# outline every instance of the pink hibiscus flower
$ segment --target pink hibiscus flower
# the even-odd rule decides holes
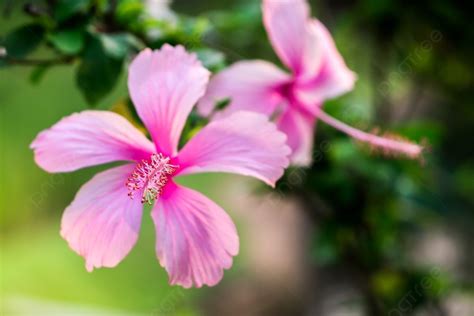
[[[230,104],[215,117],[220,117],[242,110],[250,110],[276,117],[277,127],[287,135],[287,141],[292,150],[291,162],[296,165],[310,165],[312,157],[313,136],[317,118],[357,139],[378,148],[387,153],[401,153],[413,158],[419,156],[422,150],[420,146],[397,139],[385,138],[366,133],[346,125],[322,111],[321,106],[324,100],[338,96],[352,89],[356,78],[355,74],[347,68],[329,32],[320,21],[311,18],[308,4],[303,0],[264,0],[262,7],[264,24],[272,45],[283,64],[291,70],[291,74],[286,73],[270,63],[260,60],[238,62],[213,77],[206,94],[199,103],[198,108],[201,114],[207,116],[211,114],[217,101],[230,98]]]
[[[203,67],[194,54],[188,54],[183,47],[166,45],[160,50],[154,51],[147,49],[140,53],[130,66],[128,83],[130,94],[139,115],[151,136],[152,142],[120,115],[105,111],[86,111],[66,117],[49,129],[40,133],[31,145],[38,165],[48,172],[68,172],[84,167],[117,161],[129,162],[97,174],[80,189],[72,203],[65,210],[61,225],[61,234],[73,250],[85,258],[87,271],[97,267],[114,267],[126,256],[137,241],[141,220],[143,203],[155,203],[151,213],[156,229],[156,253],[161,265],[167,270],[171,283],[186,287],[216,284],[223,277],[223,270],[231,267],[233,256],[238,254],[239,242],[235,226],[230,218],[220,207],[200,193],[174,183],[174,176],[205,172],[227,172],[253,176],[273,186],[281,176],[288,162],[290,150],[285,143],[286,138],[264,115],[248,112],[240,112],[209,124],[196,134],[179,152],[178,143],[187,118],[197,100],[204,94],[210,73]]]

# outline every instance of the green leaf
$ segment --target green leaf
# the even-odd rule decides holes
[[[179,143],[179,148],[181,148],[199,131],[208,123],[208,120],[199,115],[196,111],[192,111],[188,117],[188,120],[187,120],[182,132]]]
[[[333,263],[338,260],[339,255],[339,251],[336,239],[337,230],[335,226],[328,223],[319,233],[319,234],[314,237],[311,252],[311,256],[320,264],[324,265]]]
[[[84,46],[84,33],[80,30],[75,29],[71,30],[65,30],[54,33],[49,35],[49,40],[57,49],[63,53],[72,55],[80,52]]]
[[[117,5],[116,12],[116,18],[120,23],[124,24],[128,24],[132,23],[138,19],[142,14],[144,10],[144,5],[142,1],[138,0],[119,0]]]
[[[406,287],[406,280],[404,280],[403,275],[397,271],[388,270],[388,269],[386,270],[378,271],[373,277],[371,281],[372,285],[379,294],[386,298],[391,298],[389,299],[395,300],[401,295],[403,295],[403,291]]]
[[[80,12],[85,13],[89,6],[91,1],[89,0],[59,0],[55,7],[53,15],[56,20],[61,23],[72,16]]]
[[[196,52],[197,54],[199,59],[200,59],[204,66],[210,70],[215,72],[220,70],[224,68],[225,66],[225,57],[223,53],[219,51],[212,49],[207,48],[197,49]]]
[[[226,99],[218,100],[215,106],[215,111],[221,111],[228,107],[229,106],[231,102],[231,98],[224,98]]]
[[[82,61],[76,73],[76,83],[89,104],[94,105],[114,88],[119,78],[123,63],[123,59],[111,58],[107,53],[100,38],[96,36],[90,36],[85,49]]]
[[[113,35],[101,34],[100,36],[100,40],[104,49],[104,51],[109,57],[118,59],[122,59],[127,56],[130,51],[131,47],[134,47],[138,49],[142,49],[142,46],[138,39],[130,34],[125,33],[121,34],[111,34]]]
[[[101,14],[105,14],[112,4],[113,1],[110,1],[110,4],[108,0],[95,0],[95,5],[99,13],[100,12]]]
[[[31,83],[34,84],[38,84],[42,79],[46,73],[51,67],[51,65],[40,65],[36,67],[32,70],[32,71],[29,78]]]
[[[6,49],[7,53],[7,57],[21,58],[27,55],[36,49],[43,39],[44,35],[44,31],[43,27],[37,24],[29,24],[20,27],[7,35],[2,44]]]

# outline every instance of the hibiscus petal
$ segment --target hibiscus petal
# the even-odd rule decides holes
[[[34,150],[35,160],[40,167],[49,172],[67,172],[90,166],[116,161],[136,161],[149,157],[154,150],[153,144],[143,134],[124,118],[116,113],[105,111],[83,111],[64,118],[50,128],[40,133],[29,147]]]
[[[314,137],[315,123],[315,117],[292,110],[287,110],[279,119],[277,123],[278,129],[287,135],[287,143],[292,150],[290,158],[292,165],[309,166],[312,161],[312,153]]]
[[[273,186],[282,175],[284,170],[288,165],[288,157],[290,150],[285,144],[286,139],[285,135],[277,130],[275,124],[271,123],[265,115],[252,112],[240,111],[221,119],[212,121],[192,138],[179,153],[178,158],[180,167],[179,174],[187,174],[205,172],[227,172],[241,174],[255,177]]]
[[[169,275],[169,281],[171,285],[177,284],[187,288],[194,286],[199,287],[203,285],[213,286],[221,280],[224,269],[229,269],[232,264],[232,257],[238,254],[239,242],[237,232],[231,219],[224,210],[206,197],[196,191],[169,183],[164,193],[156,203],[151,213],[156,229],[156,252],[161,265],[166,269]]]
[[[245,110],[249,110],[265,114],[270,115],[281,100],[281,98],[275,90],[279,86],[290,79],[289,75],[285,73],[274,65],[264,61],[256,60],[254,61],[245,61],[236,63],[212,77],[205,96],[199,101],[198,110],[202,115],[207,116],[214,110],[215,104],[219,101],[229,98],[231,102],[225,110],[223,114],[228,114],[236,111]]]
[[[126,256],[137,241],[142,213],[142,205],[139,199],[132,199],[127,195],[128,191],[124,183],[135,167],[131,164],[110,169],[95,176],[88,182],[82,186],[72,203],[67,207],[62,217],[61,230],[61,235],[75,252],[85,258],[87,271],[91,271],[96,267],[114,267]]]
[[[172,156],[176,154],[179,139],[186,120],[193,106],[204,93],[210,74],[201,64],[195,55],[187,53],[182,46],[173,47],[165,43],[162,49],[153,51],[149,49],[143,50],[130,65],[128,83],[130,94],[140,117],[148,129],[159,151],[165,155]]]
[[[266,30],[273,47],[283,63],[297,74],[303,71],[305,50],[307,45],[306,37],[310,11],[307,2],[303,0],[264,0],[262,5],[263,15],[263,19]]]
[[[310,72],[306,73],[302,81],[296,85],[296,94],[301,103],[306,104],[317,105],[327,99],[333,98],[352,90],[357,76],[348,68],[339,52],[331,35],[325,26],[319,21],[315,19],[310,22],[310,32],[314,42],[319,42],[322,52],[322,60],[317,72]]]

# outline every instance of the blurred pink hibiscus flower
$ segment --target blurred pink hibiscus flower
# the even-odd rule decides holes
[[[412,158],[418,157],[423,149],[419,146],[396,138],[387,138],[369,134],[351,127],[330,116],[321,109],[323,101],[340,95],[353,89],[356,76],[347,66],[339,53],[329,32],[321,22],[310,17],[310,8],[305,0],[264,0],[262,7],[264,24],[272,45],[283,64],[291,70],[291,74],[286,73],[271,63],[262,60],[244,61],[235,63],[212,78],[206,94],[199,103],[198,108],[201,114],[207,116],[213,113],[216,102],[230,97],[230,103],[227,108],[216,114],[217,119],[237,111],[250,110],[276,117],[277,127],[287,135],[287,141],[292,150],[291,164],[306,166],[311,164],[314,129],[317,118],[358,140],[369,143],[373,148],[378,148],[386,153],[400,153]]]
[[[137,241],[141,222],[143,203],[154,203],[151,214],[156,230],[156,253],[160,263],[168,271],[170,283],[187,287],[217,284],[223,276],[223,270],[231,267],[233,258],[238,253],[239,241],[235,226],[229,216],[216,204],[198,192],[174,183],[174,176],[205,172],[228,172],[252,176],[272,185],[281,177],[288,161],[290,150],[285,143],[286,138],[266,116],[249,112],[237,112],[222,120],[211,122],[196,134],[182,149],[178,150],[178,143],[187,118],[194,105],[204,93],[209,79],[209,72],[203,67],[194,54],[187,53],[182,46],[173,47],[166,44],[161,50],[153,51],[147,48],[137,56],[130,66],[128,82],[129,91],[139,116],[151,135],[153,143],[123,117],[109,111],[86,111],[68,116],[38,135],[31,145],[38,165],[48,172],[67,172],[90,166],[117,161],[129,162],[97,174],[80,189],[73,201],[64,212],[61,225],[61,234],[73,250],[85,258],[87,271],[100,267],[114,267],[127,255]]]

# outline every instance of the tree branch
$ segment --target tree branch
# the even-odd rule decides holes
[[[66,56],[68,57],[64,57],[52,59],[23,59],[11,57],[1,57],[0,60],[5,60],[8,64],[15,65],[35,66],[44,65],[42,66],[59,65],[70,64],[74,61],[74,57],[70,56]]]

